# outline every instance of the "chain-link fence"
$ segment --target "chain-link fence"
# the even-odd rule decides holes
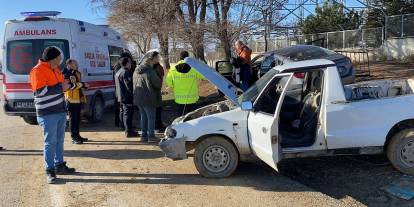
[[[386,19],[386,30],[387,38],[397,38],[414,37],[414,14],[407,14],[403,15],[389,16]]]
[[[338,50],[360,48],[362,47],[367,48],[377,48],[382,45],[383,35],[383,28],[381,27],[379,28],[372,28],[356,30],[350,30],[324,33],[308,35],[304,35],[290,36],[280,37],[268,40],[268,51],[280,49],[288,46],[302,44],[311,44],[327,48],[333,50]],[[254,52],[265,52],[265,44],[264,40],[252,40],[247,42]]]

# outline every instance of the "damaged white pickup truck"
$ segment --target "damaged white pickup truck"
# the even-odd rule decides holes
[[[199,109],[175,120],[165,133],[166,138],[160,142],[160,147],[166,156],[174,160],[186,159],[188,151],[194,149],[194,162],[199,173],[206,177],[229,177],[237,168],[239,161],[250,161],[260,159],[275,169],[280,159],[303,157],[360,154],[375,154],[386,153],[394,167],[404,173],[414,174],[414,80],[383,80],[364,82],[343,86],[334,63],[327,60],[314,60],[291,63],[279,66],[269,71],[247,91],[237,98],[236,87],[208,66],[192,58],[186,58],[186,62],[202,74],[225,94],[228,100]],[[305,73],[302,88],[290,87],[294,73]]]

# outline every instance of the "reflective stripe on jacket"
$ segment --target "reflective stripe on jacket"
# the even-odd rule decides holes
[[[32,89],[34,93],[34,102],[36,110],[37,116],[42,116],[52,114],[65,112],[65,107],[63,90],[62,85],[64,78],[58,67],[53,69],[52,70],[49,63],[39,60],[38,65],[34,66],[30,73],[29,79]]]
[[[192,68],[182,60],[175,65],[171,67],[167,75],[166,80],[166,85],[173,88],[174,98],[176,103],[181,104],[191,104],[196,103],[199,99],[199,89],[198,85],[199,81],[205,78],[193,68]]]

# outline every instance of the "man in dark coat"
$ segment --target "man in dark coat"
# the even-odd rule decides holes
[[[115,121],[115,126],[117,127],[124,128],[124,124],[122,119],[123,115],[120,113],[121,109],[121,106],[119,102],[117,97],[115,97],[114,109]],[[133,58],[131,54],[127,51],[120,53],[120,59],[125,57],[130,59],[131,60],[131,64],[132,74],[135,69],[137,64],[137,63]],[[120,61],[117,61],[115,65],[114,66],[114,73],[113,71],[114,78],[114,82],[115,80],[115,75],[121,68],[122,67]]]
[[[163,112],[162,104],[156,108],[155,128],[156,129],[163,132],[165,129],[166,128],[162,121],[162,110]],[[165,73],[164,74],[164,69],[160,63],[154,65],[154,70],[155,68],[156,73],[160,79],[162,81],[164,77]],[[162,91],[160,88],[160,93],[161,99],[162,101]]]
[[[142,140],[140,141],[147,142],[151,142],[156,141],[155,132],[155,122],[156,108],[160,106],[162,101],[160,92],[162,85],[162,81],[155,70],[154,66],[159,63],[159,52],[150,52],[145,55],[143,63],[138,67],[134,73],[133,79],[134,93],[134,105],[138,106],[141,116],[141,120]]]
[[[134,110],[133,103],[133,75],[131,67],[131,60],[125,57],[120,59],[121,64],[121,68],[115,75],[116,95],[121,106],[121,111],[125,130],[126,138],[135,137],[139,135],[134,131],[132,127],[132,122]]]

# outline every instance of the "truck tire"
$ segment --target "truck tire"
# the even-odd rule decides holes
[[[233,174],[237,167],[239,162],[239,156],[238,152],[233,144],[224,138],[216,136],[212,136],[214,137],[209,137],[198,143],[195,148],[194,161],[196,168],[201,175],[208,178],[222,178],[227,177]]]
[[[400,171],[406,174],[414,175],[414,129],[406,129],[399,132],[392,137],[387,147],[387,156],[390,161],[395,168]]]
[[[38,124],[37,119],[37,117],[35,116],[24,116],[22,117],[24,121],[28,124],[32,125],[36,125]]]
[[[93,100],[91,106],[91,113],[89,119],[90,122],[95,123],[99,122],[102,120],[104,113],[104,103],[103,99],[99,96],[96,96]]]

